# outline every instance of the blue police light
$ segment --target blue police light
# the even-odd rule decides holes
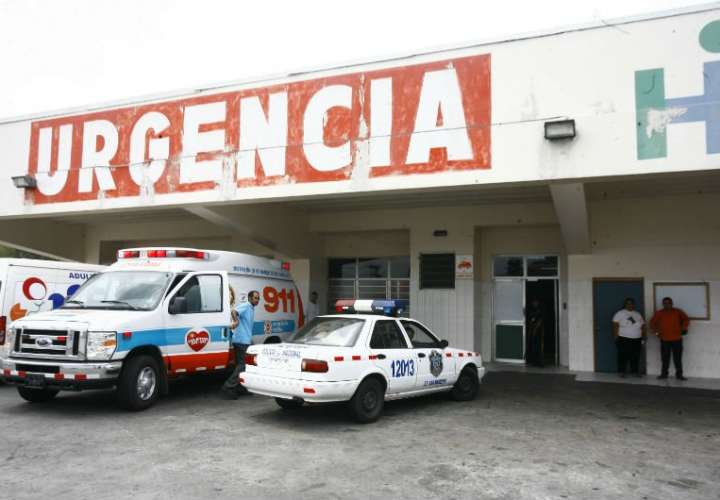
[[[378,314],[395,317],[403,314],[407,309],[409,304],[407,300],[340,300],[336,302],[335,308],[337,313],[353,314],[358,313],[363,313]]]

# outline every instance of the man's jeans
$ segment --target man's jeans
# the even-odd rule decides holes
[[[676,376],[680,377],[683,376],[682,356],[683,350],[683,340],[678,340],[676,341],[661,341],[661,354],[662,368],[661,374],[667,376],[669,370],[671,352],[675,368]]]
[[[233,344],[236,366],[231,375],[224,384],[223,388],[228,391],[233,391],[239,394],[247,393],[247,390],[239,382],[239,374],[245,371],[245,366],[244,357],[249,345],[247,344]]]

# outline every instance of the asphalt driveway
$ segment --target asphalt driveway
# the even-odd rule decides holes
[[[381,421],[367,425],[354,424],[340,407],[314,407],[295,412],[281,411],[271,399],[251,396],[232,401],[220,398],[218,379],[205,378],[176,382],[171,394],[145,413],[128,413],[115,406],[113,391],[62,394],[50,404],[23,403],[12,387],[0,386],[0,497],[7,499],[163,498],[508,498],[572,498],[703,499],[720,498],[720,392],[626,385],[575,382],[571,376],[491,372],[486,377],[478,400],[457,404],[442,395],[388,403]]]

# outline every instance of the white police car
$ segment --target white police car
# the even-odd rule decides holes
[[[320,403],[346,401],[353,416],[360,422],[371,422],[379,418],[385,401],[445,391],[450,391],[455,400],[470,400],[475,397],[485,372],[479,353],[448,347],[447,341],[439,339],[420,323],[411,319],[391,316],[403,309],[405,301],[339,301],[336,308],[340,314],[316,317],[284,343],[256,345],[250,347],[245,358],[247,370],[240,374],[240,382],[252,393],[275,397],[278,405],[285,409],[297,408],[306,403]]]

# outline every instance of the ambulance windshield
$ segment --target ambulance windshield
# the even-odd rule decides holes
[[[288,343],[343,347],[349,347],[354,345],[365,321],[364,319],[354,318],[332,317],[316,317],[303,327],[297,333],[287,340]]]
[[[96,274],[80,287],[76,293],[68,298],[63,308],[116,309],[121,310],[152,310],[158,305],[173,275],[172,273],[153,271],[116,271]]]

